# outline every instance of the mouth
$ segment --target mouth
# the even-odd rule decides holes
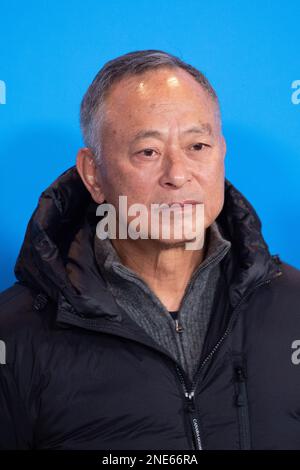
[[[160,212],[171,211],[178,212],[178,211],[182,212],[190,210],[194,211],[197,205],[202,204],[202,202],[194,200],[184,200],[182,201],[173,201],[169,203],[167,202],[159,203],[159,207],[158,207],[154,210]]]
[[[194,205],[202,203],[200,201],[192,200],[185,200],[183,201],[173,201],[169,203],[164,203],[166,204],[170,207],[174,205],[180,206],[183,207],[186,205]]]

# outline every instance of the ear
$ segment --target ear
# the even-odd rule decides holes
[[[94,201],[98,203],[98,204],[102,203],[105,199],[102,189],[101,185],[98,180],[97,175],[97,167],[94,154],[90,148],[85,147],[80,149],[79,149],[76,160],[76,167],[79,174],[88,191],[89,191]]]

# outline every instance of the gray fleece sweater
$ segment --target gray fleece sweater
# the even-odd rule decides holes
[[[166,308],[144,280],[139,277],[134,271],[123,265],[114,247],[109,239],[101,240],[95,235],[94,246],[96,261],[103,276],[116,301],[137,324],[157,343],[169,351],[173,358],[177,361],[192,380],[200,360],[200,356],[211,315],[215,296],[218,296],[217,285],[220,275],[220,262],[231,247],[231,242],[222,237],[216,221],[206,230],[206,253],[204,259],[194,272],[185,290],[178,313],[178,321],[181,331],[177,331],[176,324]]]

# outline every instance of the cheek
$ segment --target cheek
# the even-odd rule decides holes
[[[213,222],[218,215],[222,209],[224,202],[224,185],[225,177],[224,164],[223,160],[215,161],[215,164],[209,167],[205,176],[203,179],[203,190],[205,198],[205,208],[206,224],[209,225]]]
[[[207,221],[207,225],[210,225],[216,218],[219,214],[222,209],[224,202],[224,179],[217,181],[213,184],[209,185],[205,191],[205,213]]]
[[[127,196],[129,205],[136,202],[146,202],[153,186],[152,182],[152,178],[149,178],[149,174],[145,171],[133,171],[128,164],[122,164],[111,161],[103,167],[101,175],[104,193],[107,201],[116,204],[118,201],[118,196],[121,195]]]
[[[207,167],[206,176],[205,176],[208,186],[216,190],[217,191],[219,187],[223,185],[225,175],[224,160],[220,154],[218,154],[212,158],[210,162],[207,165]]]

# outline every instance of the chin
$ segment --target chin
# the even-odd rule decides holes
[[[202,240],[197,241],[197,237],[193,236],[179,239],[173,238],[165,239],[160,237],[159,239],[152,239],[157,245],[164,249],[180,248],[181,247],[185,249],[187,249],[187,245],[190,243],[198,247],[194,249],[201,249],[203,246]]]

